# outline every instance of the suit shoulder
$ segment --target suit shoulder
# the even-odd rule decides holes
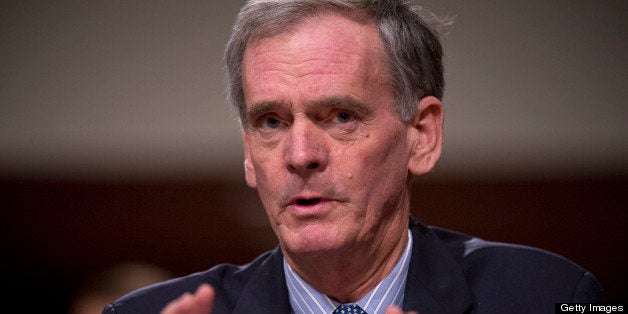
[[[277,253],[277,249],[262,254],[250,263],[244,265],[226,264],[219,264],[207,270],[172,279],[147,286],[131,292],[108,305],[102,313],[158,313],[171,301],[186,293],[193,293],[202,283],[209,283],[214,289],[218,298],[214,308],[232,309],[236,302],[239,293],[247,283],[249,278],[268,262]]]
[[[479,267],[483,265],[490,265],[499,269],[503,268],[509,272],[518,273],[529,275],[529,272],[540,273],[544,273],[556,275],[560,274],[564,276],[570,275],[580,278],[587,270],[565,257],[550,251],[530,246],[508,243],[488,241],[478,238],[472,237],[464,242],[463,260],[466,267],[470,268]]]
[[[570,260],[556,253],[535,247],[517,244],[500,242],[489,241],[465,234],[436,227],[429,227],[436,235],[439,239],[448,249],[454,258],[462,264],[470,266],[477,264],[482,264],[486,263],[493,264],[508,263],[511,267],[521,264],[521,267],[534,267],[539,264],[549,267],[553,266],[584,273],[584,269]]]
[[[602,300],[602,290],[594,275],[579,265],[565,257],[550,251],[525,245],[488,241],[475,237],[439,228],[432,228],[461,266],[469,284],[476,290],[476,294],[482,294],[488,291],[494,295],[498,295],[497,291],[504,293],[517,291],[540,298],[551,298],[553,302],[590,302]]]

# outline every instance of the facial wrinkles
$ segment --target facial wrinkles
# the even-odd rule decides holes
[[[255,95],[258,99],[249,99],[248,102],[271,100],[286,103],[294,119],[307,118],[308,110],[303,104],[308,100],[337,91],[343,95],[348,95],[362,102],[374,102],[373,98],[387,99],[380,95],[381,90],[373,90],[373,85],[388,89],[392,87],[380,81],[383,74],[374,70],[383,68],[381,58],[368,58],[369,54],[365,47],[356,53],[347,52],[360,43],[368,43],[374,41],[364,40],[353,42],[349,40],[336,44],[332,40],[292,41],[300,33],[296,32],[286,37],[281,35],[259,41],[255,47],[247,52],[246,75],[255,74],[256,85],[246,86],[248,95]],[[267,195],[268,201],[276,197],[277,205],[284,206],[296,192],[325,186],[326,191],[315,191],[335,197],[344,192],[335,190],[329,184],[312,178],[307,181],[284,182],[278,187],[271,186],[272,181],[279,185],[278,181],[261,175],[274,176],[268,165],[274,162],[265,156],[258,156],[257,170],[261,170],[262,164],[268,167],[257,176],[273,193],[281,193],[280,197]],[[372,128],[368,128],[356,140],[348,142],[331,142],[329,149],[337,156],[331,158],[330,168],[337,167],[333,162],[342,163],[342,159],[351,158],[351,152],[367,148],[376,140],[390,141],[392,139],[370,139]],[[377,167],[387,163],[387,159],[391,158],[393,145],[375,145],[379,151],[370,156],[361,155],[363,165]],[[339,172],[336,176],[357,177],[348,181],[348,184],[358,184],[357,176],[371,180],[381,180],[381,178],[372,178],[366,168],[353,167],[351,171],[367,172],[367,174]],[[383,123],[372,127],[386,128],[390,126]],[[380,107],[386,104],[376,103]],[[373,185],[374,189],[382,185]],[[360,74],[352,76],[355,72]]]
[[[325,31],[314,33],[297,31],[255,41],[246,54],[245,58],[255,56],[253,60],[245,60],[246,72],[252,71],[258,75],[255,81],[263,83],[271,81],[273,77],[278,78],[281,84],[291,87],[292,91],[299,91],[293,96],[296,97],[310,93],[319,93],[336,89],[340,90],[344,87],[351,87],[355,90],[357,82],[349,82],[343,81],[343,76],[350,76],[349,74],[357,73],[366,80],[370,80],[368,70],[373,68],[375,60],[369,60],[369,46],[379,42],[379,38],[362,38],[358,35],[342,41],[329,39],[342,35],[328,26]],[[266,89],[266,93],[272,93],[272,88],[261,86],[248,86],[252,88]],[[354,92],[348,91],[355,97],[364,96]],[[382,55],[381,48],[377,47]]]
[[[342,96],[349,96],[361,102],[368,103],[372,101],[373,95],[365,95],[363,91],[372,92],[372,88],[367,87],[372,79],[380,76],[371,74],[375,68],[379,68],[366,56],[370,55],[365,51],[358,53],[349,53],[344,45],[327,44],[332,47],[319,48],[317,44],[298,48],[306,51],[294,51],[295,47],[283,38],[270,38],[259,41],[247,54],[250,60],[246,72],[256,75],[255,84],[246,87],[253,92],[246,93],[269,98],[267,99],[280,102],[284,106],[288,106],[294,120],[300,115],[308,115],[309,108],[305,107],[304,102],[325,95],[333,95],[335,91]],[[254,102],[259,99],[251,99],[249,103]],[[359,74],[352,77],[353,72]],[[287,44],[291,49],[284,48]]]
[[[358,89],[364,82],[350,80],[348,73],[360,73],[360,77],[367,79],[366,65],[358,64],[356,60],[349,63],[339,63],[335,60],[321,56],[313,56],[308,59],[304,54],[299,61],[287,62],[276,58],[261,66],[255,72],[260,73],[257,79],[260,84],[251,88],[260,89],[261,94],[270,96],[276,93],[276,88],[284,88],[288,93],[290,99],[285,99],[295,112],[302,111],[301,107],[305,101],[314,99],[323,95],[337,93],[341,95],[346,94],[359,100],[364,100],[365,96],[359,93]],[[315,51],[307,54],[316,54]]]
[[[409,155],[409,151],[403,149],[405,145],[403,134],[403,127],[392,125],[379,126],[382,127],[397,128],[390,138],[385,138],[373,139],[390,145],[374,146],[379,148],[371,154],[365,155],[363,160],[360,161],[360,173],[365,176],[355,183],[364,182],[378,182],[379,184],[363,186],[371,189],[361,189],[361,193],[365,196],[365,206],[371,207],[368,211],[372,213],[369,219],[373,222],[377,221],[393,212],[398,212],[405,205],[400,201],[404,199],[405,183],[407,179],[407,170],[405,161]],[[382,167],[387,167],[387,169],[370,169],[369,167],[375,168]],[[385,201],[385,203],[378,203],[371,200],[379,200]],[[388,176],[378,176],[385,172]],[[380,197],[385,194],[387,197]]]

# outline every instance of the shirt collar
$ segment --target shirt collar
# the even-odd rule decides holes
[[[355,304],[359,305],[366,312],[370,314],[376,314],[385,313],[386,309],[391,305],[396,305],[401,307],[404,295],[404,291],[412,248],[412,235],[410,230],[408,230],[408,241],[405,249],[401,257],[391,272],[373,289]],[[340,303],[329,298],[312,287],[300,277],[297,273],[293,271],[284,258],[283,262],[285,273],[285,278],[289,292],[290,302],[294,313],[299,314],[319,313],[324,314],[332,313]]]

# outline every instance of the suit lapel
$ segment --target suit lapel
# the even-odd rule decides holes
[[[269,258],[262,264],[243,289],[233,313],[258,313],[262,314],[267,313],[290,313],[291,309],[287,287],[285,281],[283,266],[283,257],[280,248],[276,248]]]
[[[406,285],[403,309],[407,311],[417,311],[421,313],[467,313],[473,304],[473,297],[460,266],[454,259],[451,254],[434,233],[429,229],[411,218],[410,225],[413,236],[413,250]]]
[[[411,261],[408,272],[403,308],[406,312],[412,310],[422,313],[467,313],[472,309],[473,298],[460,265],[455,261],[450,252],[432,231],[411,218],[410,225],[413,236],[413,245]],[[269,258],[262,264],[244,288],[238,301],[233,313],[291,313],[291,308],[283,268],[283,257],[279,248],[276,248]]]

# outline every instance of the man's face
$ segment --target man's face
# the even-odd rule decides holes
[[[309,18],[288,32],[250,43],[244,57],[244,91],[249,124],[243,132],[248,185],[257,189],[273,228],[284,250],[290,253],[303,254],[331,253],[356,247],[373,249],[388,239],[399,242],[401,232],[406,232],[409,210],[407,190],[408,162],[413,147],[418,141],[418,131],[399,119],[394,109],[394,93],[383,58],[384,52],[376,28],[371,24],[361,24],[334,14]]]

